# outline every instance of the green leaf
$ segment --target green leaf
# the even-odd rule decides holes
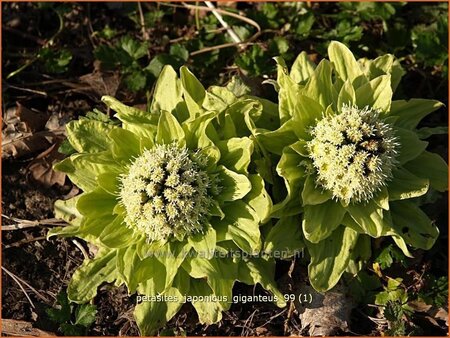
[[[147,77],[145,73],[141,70],[136,70],[134,71],[133,71],[128,75],[124,77],[122,81],[126,85],[129,90],[134,92],[138,92],[142,90],[146,87],[147,83]]]
[[[266,190],[264,181],[262,177],[258,174],[250,174],[249,177],[252,187],[251,191],[244,197],[243,201],[247,203],[256,213],[261,223],[265,223],[268,219],[270,215],[272,207],[272,201],[269,194]]]
[[[232,296],[232,289],[235,281],[238,275],[238,265],[229,258],[216,258],[206,259],[199,257],[194,257],[186,260],[183,264],[183,268],[188,272],[191,277],[196,278],[206,278],[209,285],[216,296],[220,296],[220,300],[219,303],[224,310],[228,310],[231,304]]]
[[[233,201],[241,199],[250,192],[251,188],[252,188],[250,180],[245,175],[236,173],[232,171],[221,165],[219,165],[218,168],[219,177],[221,181],[221,185],[223,189],[218,197],[218,200],[223,201]]]
[[[96,178],[103,173],[108,173],[111,175],[118,175],[124,172],[124,168],[116,161],[115,161],[110,153],[104,152],[105,153],[85,154],[75,154],[70,157],[70,159],[66,159],[54,166],[55,169],[66,172],[72,182],[85,191],[89,191],[95,189],[97,186],[97,182]]]
[[[365,203],[364,202],[355,204],[350,203],[347,209],[349,213],[352,218],[365,232],[367,234],[373,237],[377,238],[381,236],[383,229],[383,210],[372,200]]]
[[[386,54],[378,57],[371,62],[369,67],[370,73],[370,79],[383,75],[387,74],[391,75],[391,83],[392,91],[394,92],[399,84],[401,79],[405,72],[401,66],[400,61],[396,60],[394,56],[390,54]]]
[[[308,273],[311,284],[318,292],[324,292],[329,290],[336,285],[348,265],[353,249],[357,242],[358,236],[357,232],[347,227],[340,226],[329,236],[324,240],[318,243],[313,243],[306,241],[306,245],[311,256],[311,261],[308,267]]]
[[[98,253],[94,259],[86,260],[83,263],[74,273],[67,289],[69,300],[76,303],[84,303],[90,301],[97,293],[97,288],[104,282],[112,282],[117,278],[116,261],[116,251],[112,250],[103,250]]]
[[[115,218],[115,220],[105,227],[100,236],[99,235],[99,240],[107,247],[112,249],[117,248],[122,248],[128,246],[137,240],[134,231],[126,225],[124,221],[123,216],[120,215]]]
[[[411,130],[417,127],[417,126],[422,119],[429,114],[444,106],[441,102],[435,100],[421,99],[412,99],[408,101],[402,100],[392,102],[391,109],[388,116],[399,116],[395,123],[399,127]]]
[[[94,218],[95,217],[99,217],[112,215],[115,206],[118,202],[115,196],[108,194],[104,189],[98,188],[93,191],[88,193],[85,193],[78,199],[77,206],[78,211],[83,215]]]
[[[426,139],[434,135],[444,135],[448,134],[448,127],[443,126],[439,126],[437,127],[424,127],[417,130],[417,134],[420,139]]]
[[[141,152],[140,143],[139,137],[133,133],[125,129],[121,128],[117,128],[112,130],[109,134],[109,136],[112,141],[112,147],[111,145],[112,154],[115,159],[124,161],[129,162],[135,157],[139,156]]]
[[[80,153],[84,152],[93,153],[107,150],[110,146],[111,139],[109,137],[109,132],[115,128],[117,128],[109,124],[98,121],[90,120],[75,120],[77,121],[72,121],[66,124],[67,136],[69,141],[76,151]]]
[[[192,246],[192,243],[185,240],[186,241],[180,242],[178,241],[174,242],[170,242],[164,245],[159,249],[155,251],[156,258],[160,261],[165,268],[166,272],[165,279],[165,291],[170,286],[180,268],[181,265],[186,258],[188,256]],[[213,244],[210,237],[208,245],[210,246]],[[157,274],[159,270],[155,270]],[[209,235],[212,237],[213,233]],[[202,245],[204,247],[207,245]]]
[[[181,44],[180,44],[177,43],[170,46],[170,55],[174,56],[184,61],[187,61],[189,57],[189,52],[186,48],[186,47]]]
[[[373,201],[380,207],[385,210],[389,210],[389,200],[390,198],[388,190],[386,187],[387,186],[383,186],[375,195],[373,198]]]
[[[134,291],[143,287],[149,288],[151,285],[151,294],[148,288],[147,291],[146,296],[154,296],[163,292],[166,288],[166,267],[158,259],[158,257],[163,256],[168,253],[155,251],[146,253],[146,257],[141,260],[131,253],[127,253],[127,255],[118,256],[118,262],[120,262],[121,270],[130,292]],[[125,261],[125,259],[131,257],[131,261]],[[132,269],[127,267],[132,264]],[[172,280],[167,284],[171,285]],[[120,254],[123,249],[121,249]]]
[[[301,84],[305,83],[312,75],[314,72],[315,65],[309,60],[307,53],[303,51],[298,55],[293,64],[290,72],[290,76],[296,83]]]
[[[342,207],[340,203],[329,199],[327,202],[316,205],[305,205],[304,209],[302,227],[305,238],[312,243],[316,243],[321,241],[328,237],[341,223],[346,212],[345,208]]]
[[[277,63],[277,82],[280,88],[279,91],[279,104],[280,122],[281,124],[285,123],[289,119],[297,104],[298,100],[297,98],[300,93],[300,87],[288,74],[286,65],[284,61],[281,57],[274,58]]]
[[[178,105],[183,101],[181,84],[175,71],[170,65],[166,65],[162,70],[157,80],[153,97],[151,105],[151,111],[156,113],[157,112],[166,111],[173,114],[175,113]]]
[[[191,118],[194,118],[201,110],[202,105],[206,95],[206,92],[203,86],[197,78],[190,71],[187,67],[184,66],[180,68],[180,73],[184,96]]]
[[[422,153],[424,152],[428,144],[428,142],[420,140],[415,132],[406,129],[400,128],[396,128],[395,133],[399,140],[400,145],[399,154],[396,159],[401,163],[399,164],[404,164],[418,157]]]
[[[46,309],[46,312],[50,320],[54,322],[59,324],[64,323],[70,320],[71,314],[71,310],[69,302],[67,296],[66,292],[62,291],[57,295],[56,300],[57,298],[57,304],[61,305],[60,306],[60,309],[54,308],[50,308]]]
[[[257,254],[261,249],[261,242],[258,215],[247,204],[241,201],[236,201],[233,203],[224,205],[222,208],[225,215],[224,220],[217,222],[215,226],[217,233],[217,241],[231,240],[242,250],[251,254]]]
[[[430,186],[438,191],[443,192],[448,190],[448,166],[446,162],[437,154],[425,151],[414,159],[406,163],[404,167],[415,175],[420,176],[418,177],[429,179],[430,183]]]
[[[78,306],[75,313],[75,325],[79,325],[83,326],[87,328],[91,326],[95,321],[96,314],[97,312],[96,307],[95,305],[87,304],[83,304],[79,306]]]
[[[333,64],[336,70],[340,77],[343,81],[350,80],[351,84],[359,77],[364,75],[358,63],[354,57],[352,53],[345,45],[341,43],[336,41],[332,41],[329,45],[328,50],[329,59]]]
[[[186,146],[191,149],[200,149],[200,152],[205,154],[209,160],[208,167],[211,168],[215,166],[221,157],[220,150],[210,138],[207,133],[208,127],[211,127],[210,123],[215,118],[215,113],[206,113],[194,119],[185,121],[183,122],[182,127],[185,133],[186,137]]]
[[[301,226],[301,219],[297,216],[293,216],[289,217],[283,217],[271,228],[264,241],[264,245],[263,252],[275,258],[280,258],[285,259],[291,257],[304,248],[304,243],[302,239]],[[289,237],[285,235],[289,233]]]
[[[135,306],[134,315],[141,334],[143,336],[153,336],[159,328],[163,327],[180,309],[184,301],[184,295],[189,292],[189,277],[180,272],[174,282],[174,286],[163,294],[167,297],[171,297],[172,301],[145,301]],[[149,280],[140,287],[139,293],[143,295],[153,295],[155,294],[152,282]]]
[[[282,125],[279,129],[272,131],[260,130],[257,136],[258,143],[262,145],[264,149],[274,154],[281,155],[285,147],[299,140],[294,131],[298,124],[291,119]]]
[[[351,252],[351,256],[349,262],[346,272],[348,272],[355,276],[360,272],[366,263],[371,257],[371,241],[369,236],[365,235],[359,235],[355,246]]]
[[[147,55],[148,47],[149,47],[147,42],[140,42],[127,35],[128,36],[123,36],[120,41],[120,47],[130,55],[133,59],[137,60],[141,58],[146,55]]]
[[[422,210],[412,202],[404,200],[406,201],[397,201],[391,202],[391,212],[394,230],[395,228],[397,232],[409,245],[414,247],[429,250],[434,244],[439,233],[439,230]]]
[[[341,89],[338,95],[338,99],[337,106],[336,108],[338,112],[341,112],[344,104],[348,105],[352,105],[356,104],[356,94],[354,89],[350,81],[351,80],[346,80],[341,88]]]
[[[96,178],[98,186],[107,192],[112,195],[117,196],[119,195],[120,185],[120,176],[116,175],[113,175],[109,173],[102,173],[104,174],[99,174]]]
[[[173,142],[177,142],[180,146],[184,146],[186,142],[185,139],[185,134],[182,127],[177,120],[171,113],[162,110],[158,124],[156,138],[156,142],[160,144],[169,144]]]
[[[327,201],[332,198],[332,194],[329,191],[323,190],[319,187],[316,187],[314,178],[312,175],[308,175],[305,180],[305,181],[301,196],[302,196],[303,205],[314,205],[321,204]]]
[[[238,101],[236,97],[231,91],[226,88],[217,86],[211,86],[206,93],[206,97],[203,103],[203,108],[209,111],[222,112],[235,102]]]
[[[278,307],[286,307],[286,302],[282,293],[277,288],[275,280],[275,261],[271,258],[258,257],[249,259],[244,258],[240,260],[238,267],[238,280],[244,283],[251,285],[258,283],[265,289],[274,295],[274,301]]]
[[[139,266],[141,262],[140,258],[137,251],[137,244],[133,244],[128,246],[121,249],[117,250],[117,257],[116,255],[117,263],[117,267],[118,273],[124,282],[128,290],[129,294],[135,293],[138,283],[143,281],[136,280],[137,275],[135,271]]]
[[[319,103],[322,107],[326,107],[333,102],[333,97],[338,95],[333,92],[334,88],[332,84],[331,74],[332,72],[331,63],[327,60],[323,59],[319,64],[315,70],[313,75],[309,79],[304,88],[303,94],[308,97]],[[298,98],[298,102],[301,103],[302,99]],[[304,105],[308,105],[305,102]]]
[[[71,224],[75,225],[79,225],[81,220],[82,216],[76,207],[78,200],[81,195],[79,195],[67,200],[57,200],[54,205],[54,210],[55,218],[61,219]]]
[[[297,123],[293,126],[294,132],[298,137],[304,139],[308,139],[312,137],[308,132],[308,127],[309,127],[315,124],[316,120],[321,118],[325,110],[321,104],[317,101],[307,96],[299,95],[297,98],[297,104],[294,109],[291,113],[293,116],[293,121]]]
[[[404,168],[401,167],[393,171],[393,178],[391,182],[390,181],[388,186],[389,196],[389,200],[393,201],[412,198],[424,195],[428,191],[429,185],[429,180],[420,178],[414,175]]]
[[[193,301],[191,302],[195,309],[198,315],[199,323],[209,325],[216,323],[222,319],[222,308],[219,302],[211,301]],[[201,297],[210,297],[213,299],[214,294],[211,288],[207,283],[205,279],[190,279],[190,290],[189,294],[193,299]]]
[[[194,249],[201,257],[208,258],[212,257],[214,253],[216,246],[216,232],[214,228],[209,224],[207,228],[204,232],[189,236],[188,240]]]
[[[301,206],[300,196],[299,192],[301,188],[301,181],[305,174],[305,170],[300,166],[300,162],[304,159],[294,151],[287,147],[284,150],[276,169],[278,174],[284,179],[287,191],[287,195],[284,200],[273,206],[273,217],[278,217],[294,215],[300,212]]]
[[[397,246],[402,252],[405,256],[410,258],[414,258],[414,257],[410,252],[405,241],[401,236],[392,234],[392,236],[391,234],[393,240]]]
[[[254,145],[253,141],[246,137],[240,138],[235,137],[227,140],[219,141],[216,145],[220,150],[221,154],[220,163],[232,170],[236,172],[244,174],[248,172],[248,167],[251,160],[251,156],[253,152]]]
[[[376,78],[356,89],[356,103],[359,107],[363,107],[368,106],[374,109],[379,109],[385,114],[390,111],[392,96],[393,94],[391,86],[391,79],[390,75],[383,75]]]

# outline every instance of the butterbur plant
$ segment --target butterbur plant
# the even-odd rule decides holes
[[[67,124],[67,136],[76,153],[56,165],[55,169],[66,173],[73,183],[83,190],[82,194],[69,200],[56,202],[56,215],[68,220],[72,225],[51,230],[48,235],[77,236],[98,247],[94,258],[86,260],[74,274],[68,288],[68,297],[72,302],[83,303],[95,297],[98,287],[105,282],[126,286],[130,294],[137,293],[141,301],[135,307],[135,316],[141,335],[153,334],[177,313],[184,302],[191,302],[198,314],[200,323],[216,323],[232,303],[232,287],[237,280],[247,284],[260,284],[274,295],[275,302],[282,307],[286,303],[273,282],[274,260],[259,254],[262,248],[260,224],[268,218],[271,208],[271,199],[266,191],[263,179],[249,167],[254,147],[252,139],[236,134],[237,128],[230,119],[226,131],[219,130],[217,122],[229,107],[224,103],[221,110],[207,110],[202,103],[207,95],[201,84],[186,68],[181,68],[181,79],[171,67],[165,67],[158,81],[149,113],[125,105],[111,97],[102,97],[103,102],[115,112],[114,118],[119,120],[121,124],[82,118]]]
[[[328,49],[329,60],[324,59],[316,66],[309,61],[305,53],[300,53],[289,73],[283,60],[277,57],[278,77],[275,84],[279,94],[279,111],[280,127],[276,130],[257,129],[257,138],[262,147],[279,158],[275,171],[285,180],[286,192],[283,198],[274,196],[273,217],[280,218],[281,223],[292,224],[292,215],[302,214],[302,220],[298,223],[311,259],[308,268],[309,280],[317,291],[328,291],[337,283],[344,272],[356,273],[371,254],[371,238],[390,237],[407,257],[412,257],[409,248],[431,249],[439,233],[437,227],[420,208],[416,198],[427,193],[431,188],[441,192],[447,189],[447,165],[441,157],[426,150],[428,143],[420,138],[416,128],[421,119],[442,106],[438,101],[421,99],[393,100],[393,94],[403,74],[399,62],[391,55],[381,56],[374,60],[357,60],[346,46],[338,42],[331,42]],[[276,231],[284,231],[281,225]]]
[[[274,280],[275,261],[270,255],[280,251],[285,259],[306,246],[310,258],[308,272],[311,285],[320,292],[329,290],[338,282],[344,272],[357,273],[371,256],[371,238],[390,237],[406,256],[411,257],[410,248],[430,249],[440,232],[420,207],[420,197],[430,190],[446,191],[448,166],[441,157],[426,150],[425,134],[416,129],[421,119],[443,106],[439,101],[421,99],[393,100],[393,95],[404,73],[398,61],[391,55],[381,56],[374,60],[356,60],[348,48],[337,42],[331,42],[328,49],[329,60],[324,59],[317,66],[310,62],[304,52],[298,56],[289,73],[282,58],[276,58],[278,70],[277,81],[273,81],[279,95],[278,105],[263,98],[251,96],[247,87],[235,79],[225,87],[212,86],[207,91],[187,68],[180,68],[180,78],[169,65],[161,71],[148,112],[136,109],[107,96],[101,99],[115,114],[112,120],[103,115],[95,119],[80,118],[67,124],[68,139],[75,152],[54,167],[63,172],[83,191],[79,196],[55,204],[55,215],[68,221],[70,226],[52,229],[48,235],[75,236],[95,245],[95,257],[86,260],[74,274],[67,290],[71,302],[86,303],[95,297],[98,287],[103,283],[125,284],[130,294],[139,294],[134,316],[142,335],[152,335],[175,315],[185,302],[191,302],[197,312],[200,323],[215,324],[232,303],[232,289],[236,280],[250,285],[258,283],[272,294],[274,302],[279,306],[285,306],[284,296],[277,290]]]

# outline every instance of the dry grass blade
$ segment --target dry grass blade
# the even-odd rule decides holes
[[[33,307],[34,309],[34,305],[23,287],[24,284],[27,288],[28,288],[39,298],[44,302],[47,304],[51,304],[50,300],[48,299],[44,296],[28,283],[2,266],[2,270],[10,276],[20,287],[25,294],[30,303]]]
[[[6,273],[15,281],[22,291],[26,297],[32,308],[35,308],[35,306],[33,302],[26,291],[23,286],[19,280],[19,278],[11,272],[4,267],[2,265],[2,270]]]
[[[13,217],[5,216],[7,215],[2,214],[2,217],[17,223],[17,224],[6,225],[2,225],[2,231],[18,230],[22,229],[35,227],[38,226],[63,226],[67,225],[67,223],[59,219],[53,218],[34,221],[26,220]]]

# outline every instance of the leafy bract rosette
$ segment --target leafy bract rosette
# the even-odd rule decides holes
[[[218,128],[221,111],[205,109],[202,104],[207,94],[197,79],[183,66],[180,79],[171,67],[165,67],[157,83],[149,113],[127,106],[107,95],[101,99],[114,113],[120,125],[103,121],[81,119],[67,123],[67,136],[76,153],[56,165],[56,169],[66,173],[73,183],[82,189],[83,193],[69,200],[56,202],[56,215],[68,220],[72,225],[51,230],[48,235],[76,236],[99,247],[94,259],[86,260],[74,274],[68,288],[69,300],[79,303],[86,302],[95,297],[98,286],[104,282],[126,285],[130,294],[137,292],[143,301],[136,306],[135,317],[142,335],[152,334],[176,314],[184,302],[191,302],[198,314],[200,322],[210,324],[219,321],[232,302],[232,288],[236,280],[250,285],[259,283],[274,295],[273,299],[280,306],[285,306],[285,301],[273,282],[274,259],[258,255],[262,247],[260,225],[270,214],[271,200],[265,189],[261,176],[248,170],[254,147],[252,139],[237,135],[234,121],[228,121],[227,128]],[[222,111],[226,111],[227,105],[224,101]]]
[[[447,165],[441,157],[426,150],[427,144],[423,139],[425,135],[416,129],[420,120],[443,105],[439,101],[421,99],[393,100],[393,94],[403,74],[403,70],[392,55],[381,56],[374,60],[357,60],[346,46],[338,42],[331,42],[328,49],[329,60],[324,59],[316,66],[308,60],[306,53],[300,53],[289,73],[283,60],[277,57],[278,75],[276,84],[279,94],[279,109],[280,127],[274,131],[258,129],[258,142],[268,151],[279,156],[276,172],[283,178],[286,187],[285,198],[279,201],[274,198],[273,216],[289,224],[290,216],[302,213],[301,229],[311,260],[308,268],[311,285],[318,291],[326,291],[333,287],[345,271],[356,273],[371,253],[371,239],[389,235],[406,256],[412,257],[408,247],[430,249],[438,236],[439,230],[419,207],[416,197],[426,194],[431,188],[441,192],[447,189]]]

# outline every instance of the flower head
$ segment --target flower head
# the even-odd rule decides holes
[[[367,106],[363,109],[353,106],[343,105],[341,114],[323,117],[311,130],[312,139],[307,142],[307,147],[317,174],[316,184],[333,193],[333,197],[344,201],[347,205],[350,201],[355,202],[367,201],[392,178],[392,171],[395,167],[398,144],[391,126],[380,119],[379,112]]]
[[[217,178],[209,174],[204,166],[202,159],[205,155],[196,153],[184,147],[179,147],[176,143],[156,145],[153,149],[146,150],[131,163],[128,173],[121,176],[120,200],[127,211],[125,221],[128,226],[145,234],[150,241],[157,240],[165,240],[172,237],[182,240],[187,236],[204,231],[208,218],[208,212],[214,197],[220,189]]]

